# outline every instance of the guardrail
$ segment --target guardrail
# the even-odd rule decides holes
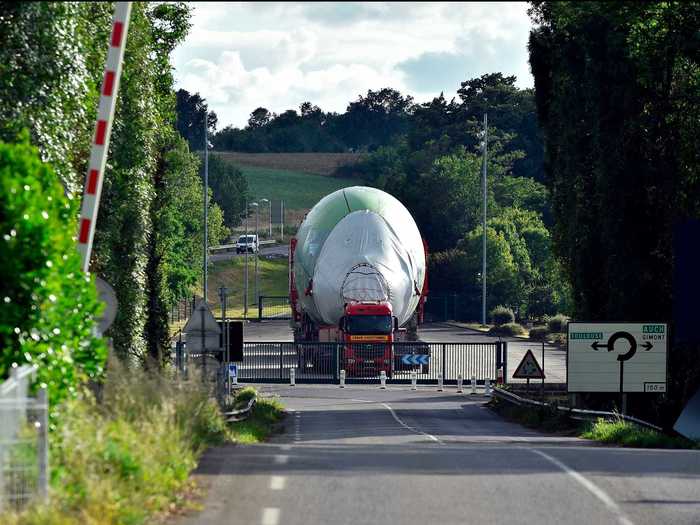
[[[210,246],[209,249],[210,252],[217,252],[221,251],[225,252],[231,250],[235,250],[237,244],[229,244],[214,246]],[[276,239],[271,239],[269,240],[260,240],[258,243],[259,246],[264,246],[278,243]]]
[[[226,412],[223,414],[227,422],[233,422],[242,421],[248,418],[251,412],[257,401],[257,394],[249,400],[249,401],[246,407],[242,409],[233,410]]]
[[[573,419],[585,421],[601,418],[612,420],[613,419],[621,419],[659,432],[663,432],[662,428],[653,424],[631,416],[615,412],[588,410],[550,404],[522,397],[497,387],[493,387],[493,395],[504,400],[520,406],[524,405],[541,408],[550,408],[566,414]]]

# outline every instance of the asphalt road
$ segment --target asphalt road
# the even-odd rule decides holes
[[[201,511],[178,521],[183,524],[309,525],[316,524],[390,524],[415,525],[555,523],[578,524],[696,524],[700,522],[700,451],[659,451],[595,446],[575,438],[546,436],[504,421],[484,407],[485,397],[436,392],[434,388],[415,391],[396,386],[386,390],[365,386],[296,386],[262,387],[265,392],[279,394],[288,408],[285,433],[264,444],[252,446],[224,446],[207,451],[197,472],[198,480],[209,489]]]
[[[420,339],[430,343],[464,343],[495,342],[497,338],[490,337],[480,332],[444,323],[424,324],[420,329]],[[246,342],[286,342],[293,341],[292,332],[288,321],[265,321],[260,323],[254,322],[247,322],[244,328],[244,338]],[[552,383],[566,383],[566,354],[565,350],[552,345],[545,345],[544,360],[545,381]],[[540,364],[542,365],[542,343],[533,343],[514,338],[507,338],[508,344],[508,368],[509,382],[521,382],[525,380],[513,380],[512,376],[528,349],[532,350]],[[278,358],[271,364],[278,363]],[[288,366],[292,366],[291,360]]]

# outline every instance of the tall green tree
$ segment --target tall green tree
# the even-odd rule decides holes
[[[535,80],[537,106],[546,144],[545,171],[552,198],[554,243],[571,283],[577,317],[588,320],[637,319],[672,320],[673,225],[700,215],[700,184],[697,174],[700,159],[697,148],[699,128],[700,68],[698,61],[698,28],[700,24],[700,6],[696,3],[672,2],[637,3],[561,2],[533,2],[530,12],[536,26],[529,37],[530,61]],[[700,372],[693,348],[675,345],[669,356],[671,377],[670,400],[675,409],[663,411],[667,417],[676,413],[680,405],[700,384]]]

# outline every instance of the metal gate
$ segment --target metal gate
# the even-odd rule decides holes
[[[244,342],[243,361],[238,364],[238,380],[242,382],[290,382],[290,371],[294,370],[296,383],[338,383],[341,369],[346,372],[346,383],[378,383],[381,370],[386,371],[388,383],[411,383],[411,372],[416,371],[418,384],[437,384],[440,374],[445,384],[455,384],[460,374],[467,384],[473,376],[480,384],[486,379],[496,381],[498,368],[506,368],[507,356],[506,343],[446,343],[400,342],[389,344],[352,344],[352,351],[348,351],[345,344],[336,343]]]

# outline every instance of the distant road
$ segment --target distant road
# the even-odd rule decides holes
[[[203,510],[178,522],[184,525],[245,524],[258,525],[385,524],[390,525],[535,524],[696,525],[700,514],[700,451],[627,449],[601,446],[577,438],[547,435],[505,421],[483,405],[488,399],[481,395],[456,394],[453,386],[442,393],[428,386],[412,392],[407,385],[380,390],[376,386],[350,385],[343,390],[333,385],[302,386],[268,385],[260,387],[269,394],[278,394],[290,412],[285,421],[286,432],[267,443],[253,446],[230,445],[211,449],[201,458],[197,480],[209,488]]]
[[[274,245],[267,247],[260,247],[260,256],[268,256],[273,255],[286,257],[288,254],[289,244],[282,244],[278,245]],[[233,251],[221,253],[209,254],[209,260],[213,262],[228,260],[238,257],[244,257],[246,254],[237,254],[234,249]],[[252,257],[252,254],[248,255]]]

